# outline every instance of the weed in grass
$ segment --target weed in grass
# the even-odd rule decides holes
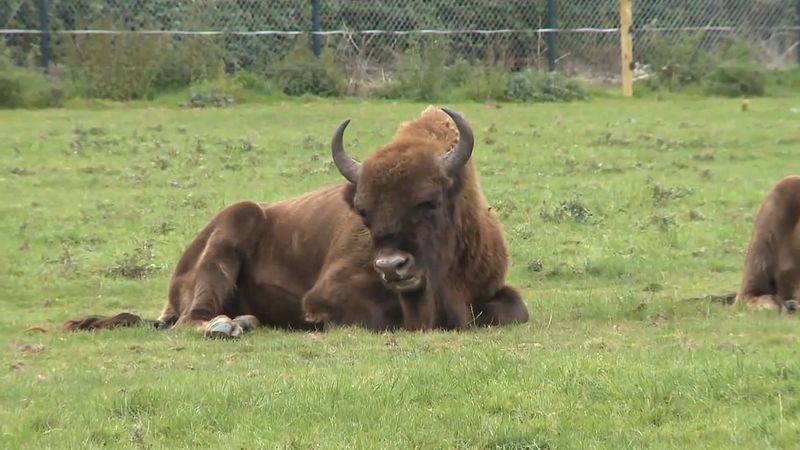
[[[110,277],[119,277],[131,279],[143,279],[149,277],[158,272],[159,268],[156,262],[157,258],[154,251],[152,242],[146,241],[137,245],[133,251],[125,253],[107,272]]]

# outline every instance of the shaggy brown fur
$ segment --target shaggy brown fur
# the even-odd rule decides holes
[[[451,164],[441,157],[459,142],[459,132],[452,119],[441,110],[428,107],[418,119],[402,126],[393,141],[365,161],[356,181],[314,191],[300,197],[272,204],[241,202],[221,210],[189,245],[178,263],[170,283],[167,303],[159,319],[162,327],[188,325],[198,327],[209,336],[236,337],[249,328],[264,325],[286,328],[307,329],[333,325],[354,325],[376,330],[404,327],[409,329],[452,328],[528,321],[528,311],[516,290],[504,284],[509,259],[501,226],[482,195],[473,163]],[[113,318],[94,317],[65,323],[67,329],[107,328],[118,325]],[[397,255],[406,255],[409,259],[401,266]],[[127,324],[133,320],[128,316],[121,316]]]
[[[742,282],[734,303],[742,303],[751,308],[758,309],[773,309],[781,311],[795,311],[800,299],[800,176],[792,175],[784,178],[777,183],[767,195],[756,218],[744,266]]]

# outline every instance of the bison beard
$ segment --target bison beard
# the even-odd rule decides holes
[[[481,192],[471,155],[474,143],[471,127],[454,111],[429,107],[416,120],[403,124],[393,140],[362,163],[348,157],[342,138],[349,121],[342,122],[332,138],[332,157],[338,169],[349,182],[273,204],[242,202],[230,206],[218,213],[187,247],[172,276],[166,305],[158,321],[158,327],[195,326],[208,336],[237,337],[247,330],[264,324],[284,328],[309,329],[331,326],[358,326],[374,330],[397,329],[425,330],[433,328],[458,329],[474,325],[496,325],[527,322],[529,313],[517,290],[504,283],[509,262],[503,229]],[[124,314],[113,317],[94,316],[64,323],[68,330],[105,328],[140,323],[138,316]]]
[[[767,195],[756,218],[749,247],[746,256],[740,289],[734,303],[743,304],[752,309],[769,309],[792,312],[796,311],[800,297],[800,176],[793,175],[785,177],[777,183]]]

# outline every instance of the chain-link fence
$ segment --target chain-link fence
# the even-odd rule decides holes
[[[446,58],[507,64],[510,69],[532,67],[544,70],[553,66],[562,73],[597,78],[619,73],[619,0],[156,0],[5,0],[0,3],[0,29],[14,62],[21,65],[38,64],[44,59],[58,67],[81,67],[99,71],[97,76],[116,76],[139,64],[177,64],[190,79],[220,64],[228,73],[243,69],[262,73],[297,45],[334,54],[351,78],[382,80],[411,48],[433,42],[446,46]],[[703,33],[697,44],[713,50],[729,37],[741,38],[753,47],[764,65],[783,68],[800,60],[800,0],[634,0],[634,38],[635,60],[644,62],[660,39],[674,40],[682,33]]]

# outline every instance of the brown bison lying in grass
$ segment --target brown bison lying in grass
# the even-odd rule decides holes
[[[767,195],[756,218],[749,247],[747,252],[740,289],[734,302],[755,309],[772,309],[791,312],[796,311],[800,297],[800,176],[793,175],[785,177],[777,183]]]
[[[494,325],[527,322],[529,313],[517,290],[504,283],[509,261],[502,227],[483,197],[471,157],[474,141],[471,127],[460,115],[450,110],[427,108],[419,118],[403,125],[393,140],[362,163],[347,156],[342,139],[349,120],[339,126],[332,139],[333,161],[348,182],[270,205],[243,201],[220,211],[190,244],[177,264],[169,286],[168,301],[157,323],[160,327],[191,326],[201,329],[207,336],[238,337],[248,329],[261,325],[305,329],[334,325],[353,325],[375,330],[402,328],[419,331],[435,328],[458,329],[473,325]],[[138,323],[140,317],[125,313],[113,317],[93,316],[64,323],[67,329],[98,329]]]

